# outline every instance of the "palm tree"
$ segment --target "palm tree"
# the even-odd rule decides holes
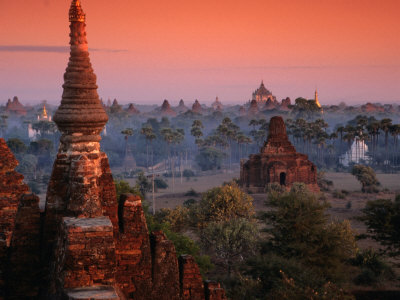
[[[394,165],[397,165],[398,149],[398,137],[400,134],[400,124],[395,124],[390,127],[390,134],[391,134],[393,138],[394,150]]]
[[[195,139],[195,144],[199,147],[202,143],[201,136],[202,138],[203,134],[202,130],[204,127],[201,121],[199,120],[194,120],[191,129],[191,134]]]
[[[385,133],[385,147],[387,151],[388,141],[388,137],[390,128],[392,125],[392,120],[388,118],[387,118],[380,120],[380,127]]]
[[[151,125],[146,125],[142,127],[140,133],[145,136],[146,142],[146,168],[150,167],[149,166],[149,143],[151,143],[154,138],[155,140],[156,136]],[[153,162],[152,160],[152,164],[153,166]],[[153,155],[153,150],[152,153]],[[153,158],[152,159],[153,161]]]
[[[121,133],[122,135],[123,133],[125,141],[125,147],[124,154],[125,160],[127,157],[129,152],[128,149],[128,138],[129,136],[133,136],[134,132],[135,131],[131,128],[127,128],[121,131]],[[125,165],[125,169],[126,171],[126,167]]]

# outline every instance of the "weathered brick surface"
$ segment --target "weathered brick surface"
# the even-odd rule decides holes
[[[227,298],[224,289],[222,288],[221,287],[219,283],[212,281],[206,281],[205,284],[205,292],[206,296],[205,299],[208,300],[226,300]]]
[[[152,289],[153,293],[153,299],[170,300],[180,299],[179,274],[178,262],[175,249],[173,243],[167,239],[164,233],[160,231],[151,232],[150,240],[152,249],[153,266],[153,285]]]
[[[39,204],[39,198],[35,195],[23,195],[20,200],[13,233],[9,251],[9,258],[7,275],[8,299],[23,299],[26,297],[33,297],[37,296],[41,277],[40,264],[40,230],[41,224]]]
[[[246,189],[258,192],[263,192],[267,184],[272,183],[282,184],[288,188],[295,182],[301,182],[306,184],[311,191],[318,192],[319,190],[317,183],[317,169],[315,165],[309,161],[307,155],[296,152],[296,150],[290,142],[286,133],[286,128],[282,117],[273,117],[270,122],[268,138],[261,150],[260,154],[251,155],[248,161],[242,161],[240,177],[241,185]]]
[[[55,250],[55,260],[52,265],[51,270],[51,278],[55,279],[48,295],[61,295],[65,289],[88,287],[96,285],[113,285],[115,282],[115,246],[112,225],[108,217],[86,218],[76,218],[64,217],[61,225]]]
[[[201,274],[198,266],[193,257],[189,255],[181,255],[179,258],[180,280],[180,286],[181,296],[182,300],[201,300],[205,299],[205,295],[204,286]]]
[[[128,297],[134,299],[147,299],[151,295],[152,279],[152,266],[150,244],[147,226],[143,211],[140,197],[133,195],[122,195],[120,201],[119,213],[120,231],[116,247],[117,272],[116,276],[116,280],[119,286]]]
[[[117,293],[113,287],[107,286],[95,286],[91,287],[79,288],[73,289],[69,289],[65,291],[65,298],[69,300],[118,300],[120,299]]]
[[[4,139],[0,138],[0,238],[6,241],[8,247],[10,244],[12,234],[15,224],[15,219],[17,212],[19,200],[22,195],[28,193],[29,189],[27,185],[23,183],[24,176],[14,171],[14,169],[18,166],[18,162],[8,147]]]
[[[0,240],[0,300],[6,299],[5,298],[5,288],[6,290],[5,280],[7,277],[5,272],[7,261],[7,253],[8,248],[5,240],[1,239]]]

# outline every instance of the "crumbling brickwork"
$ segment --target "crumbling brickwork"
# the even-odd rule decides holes
[[[268,138],[261,150],[260,154],[250,155],[249,160],[241,162],[240,182],[242,187],[253,192],[264,192],[266,186],[270,183],[277,183],[288,188],[295,182],[301,182],[306,184],[311,191],[318,192],[319,190],[317,183],[317,169],[315,165],[309,161],[307,155],[296,152],[295,148],[288,139],[285,123],[281,117],[276,116],[270,119]]]
[[[18,166],[18,162],[8,147],[4,139],[0,138],[0,215],[0,238],[4,240],[7,246],[10,245],[12,233],[15,226],[15,220],[17,212],[19,200],[22,195],[28,193],[29,188],[23,181],[24,177],[14,170]]]
[[[199,268],[193,257],[189,255],[183,255],[179,257],[180,279],[180,284],[181,296],[182,300],[201,300],[205,298],[205,293],[203,281],[200,272]]]
[[[143,300],[148,298],[151,294],[152,272],[152,262],[149,235],[140,197],[135,195],[122,195],[120,201],[119,212],[120,230],[116,248],[116,257],[117,267],[116,280],[118,285],[121,289],[129,298]]]
[[[35,195],[32,194],[28,195],[23,195],[20,199],[9,251],[9,258],[7,272],[7,299],[26,299],[26,297],[33,298],[38,294],[41,276],[40,261],[40,231],[41,223],[39,205],[39,198]]]
[[[153,299],[167,300],[168,299],[173,300],[180,299],[179,272],[178,261],[173,243],[166,238],[165,234],[161,231],[156,231],[151,234],[150,238],[152,250],[152,263],[153,285],[152,287]]]

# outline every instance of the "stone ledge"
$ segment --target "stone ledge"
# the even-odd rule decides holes
[[[64,217],[63,222],[67,229],[71,232],[96,232],[113,231],[113,227],[111,221],[108,217],[85,218]]]
[[[72,289],[66,290],[65,292],[68,298],[68,300],[118,300],[120,299],[116,292],[114,288],[110,286],[91,286],[93,287],[88,287]]]

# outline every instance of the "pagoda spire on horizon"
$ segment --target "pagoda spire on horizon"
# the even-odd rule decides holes
[[[43,114],[42,112],[43,118],[46,118],[47,120],[47,116],[48,118],[46,107],[44,103],[43,110]]]
[[[320,103],[318,97],[318,93],[316,88],[315,93],[315,98],[314,99],[316,104],[319,108],[323,108],[322,107]]]

